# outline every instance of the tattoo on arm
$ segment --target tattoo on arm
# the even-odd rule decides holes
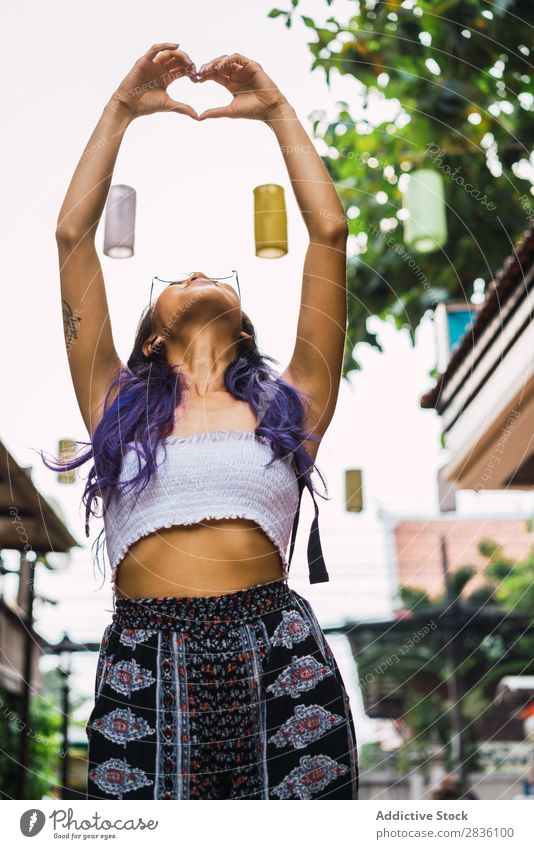
[[[81,315],[77,310],[73,310],[69,303],[64,299],[62,299],[64,333],[66,345],[67,355],[70,356],[72,345],[77,338],[78,334],[78,326],[81,319]]]

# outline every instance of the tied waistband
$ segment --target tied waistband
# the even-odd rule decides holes
[[[238,591],[212,596],[188,597],[181,598],[169,597],[130,599],[116,598],[113,616],[113,623],[120,627],[158,630],[184,628],[191,624],[208,624],[233,623],[251,620],[287,606],[293,602],[293,592],[283,578],[275,581],[256,585]]]

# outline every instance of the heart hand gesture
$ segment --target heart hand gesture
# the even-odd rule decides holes
[[[233,100],[225,106],[208,109],[199,116],[199,120],[222,117],[267,120],[288,102],[273,81],[265,72],[260,64],[240,54],[235,53],[231,55],[223,55],[202,66],[198,72],[192,79],[197,82],[212,80],[224,86],[233,96]]]
[[[155,44],[142,56],[138,59],[132,69],[120,84],[112,96],[112,101],[120,107],[125,109],[132,118],[159,112],[175,112],[188,115],[196,120],[198,116],[196,111],[188,104],[173,100],[167,93],[167,87],[182,76],[196,77],[196,68],[189,56],[184,52],[178,49],[179,45],[175,43]]]

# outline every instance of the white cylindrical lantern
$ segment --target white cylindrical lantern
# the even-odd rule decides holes
[[[104,254],[112,258],[130,258],[134,253],[136,198],[136,193],[133,188],[125,185],[118,184],[111,187],[107,200],[106,206],[104,240]]]
[[[410,174],[403,202],[408,211],[409,215],[404,224],[404,240],[407,247],[421,253],[430,253],[444,246],[447,240],[446,218],[443,179],[442,175],[431,169],[419,169]]]
[[[256,255],[262,258],[278,258],[288,253],[287,220],[284,191],[283,187],[275,184],[265,184],[258,186],[254,189],[254,227],[255,233]]]

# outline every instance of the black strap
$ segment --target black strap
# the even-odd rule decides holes
[[[307,553],[309,572],[309,580],[311,584],[330,581],[323,555],[318,525],[319,509],[313,491],[310,490],[314,504],[315,515],[312,521],[308,543]],[[302,494],[306,485],[301,475],[297,474],[297,480],[299,488],[299,498],[291,535],[288,568],[288,572],[293,555],[299,519]]]

